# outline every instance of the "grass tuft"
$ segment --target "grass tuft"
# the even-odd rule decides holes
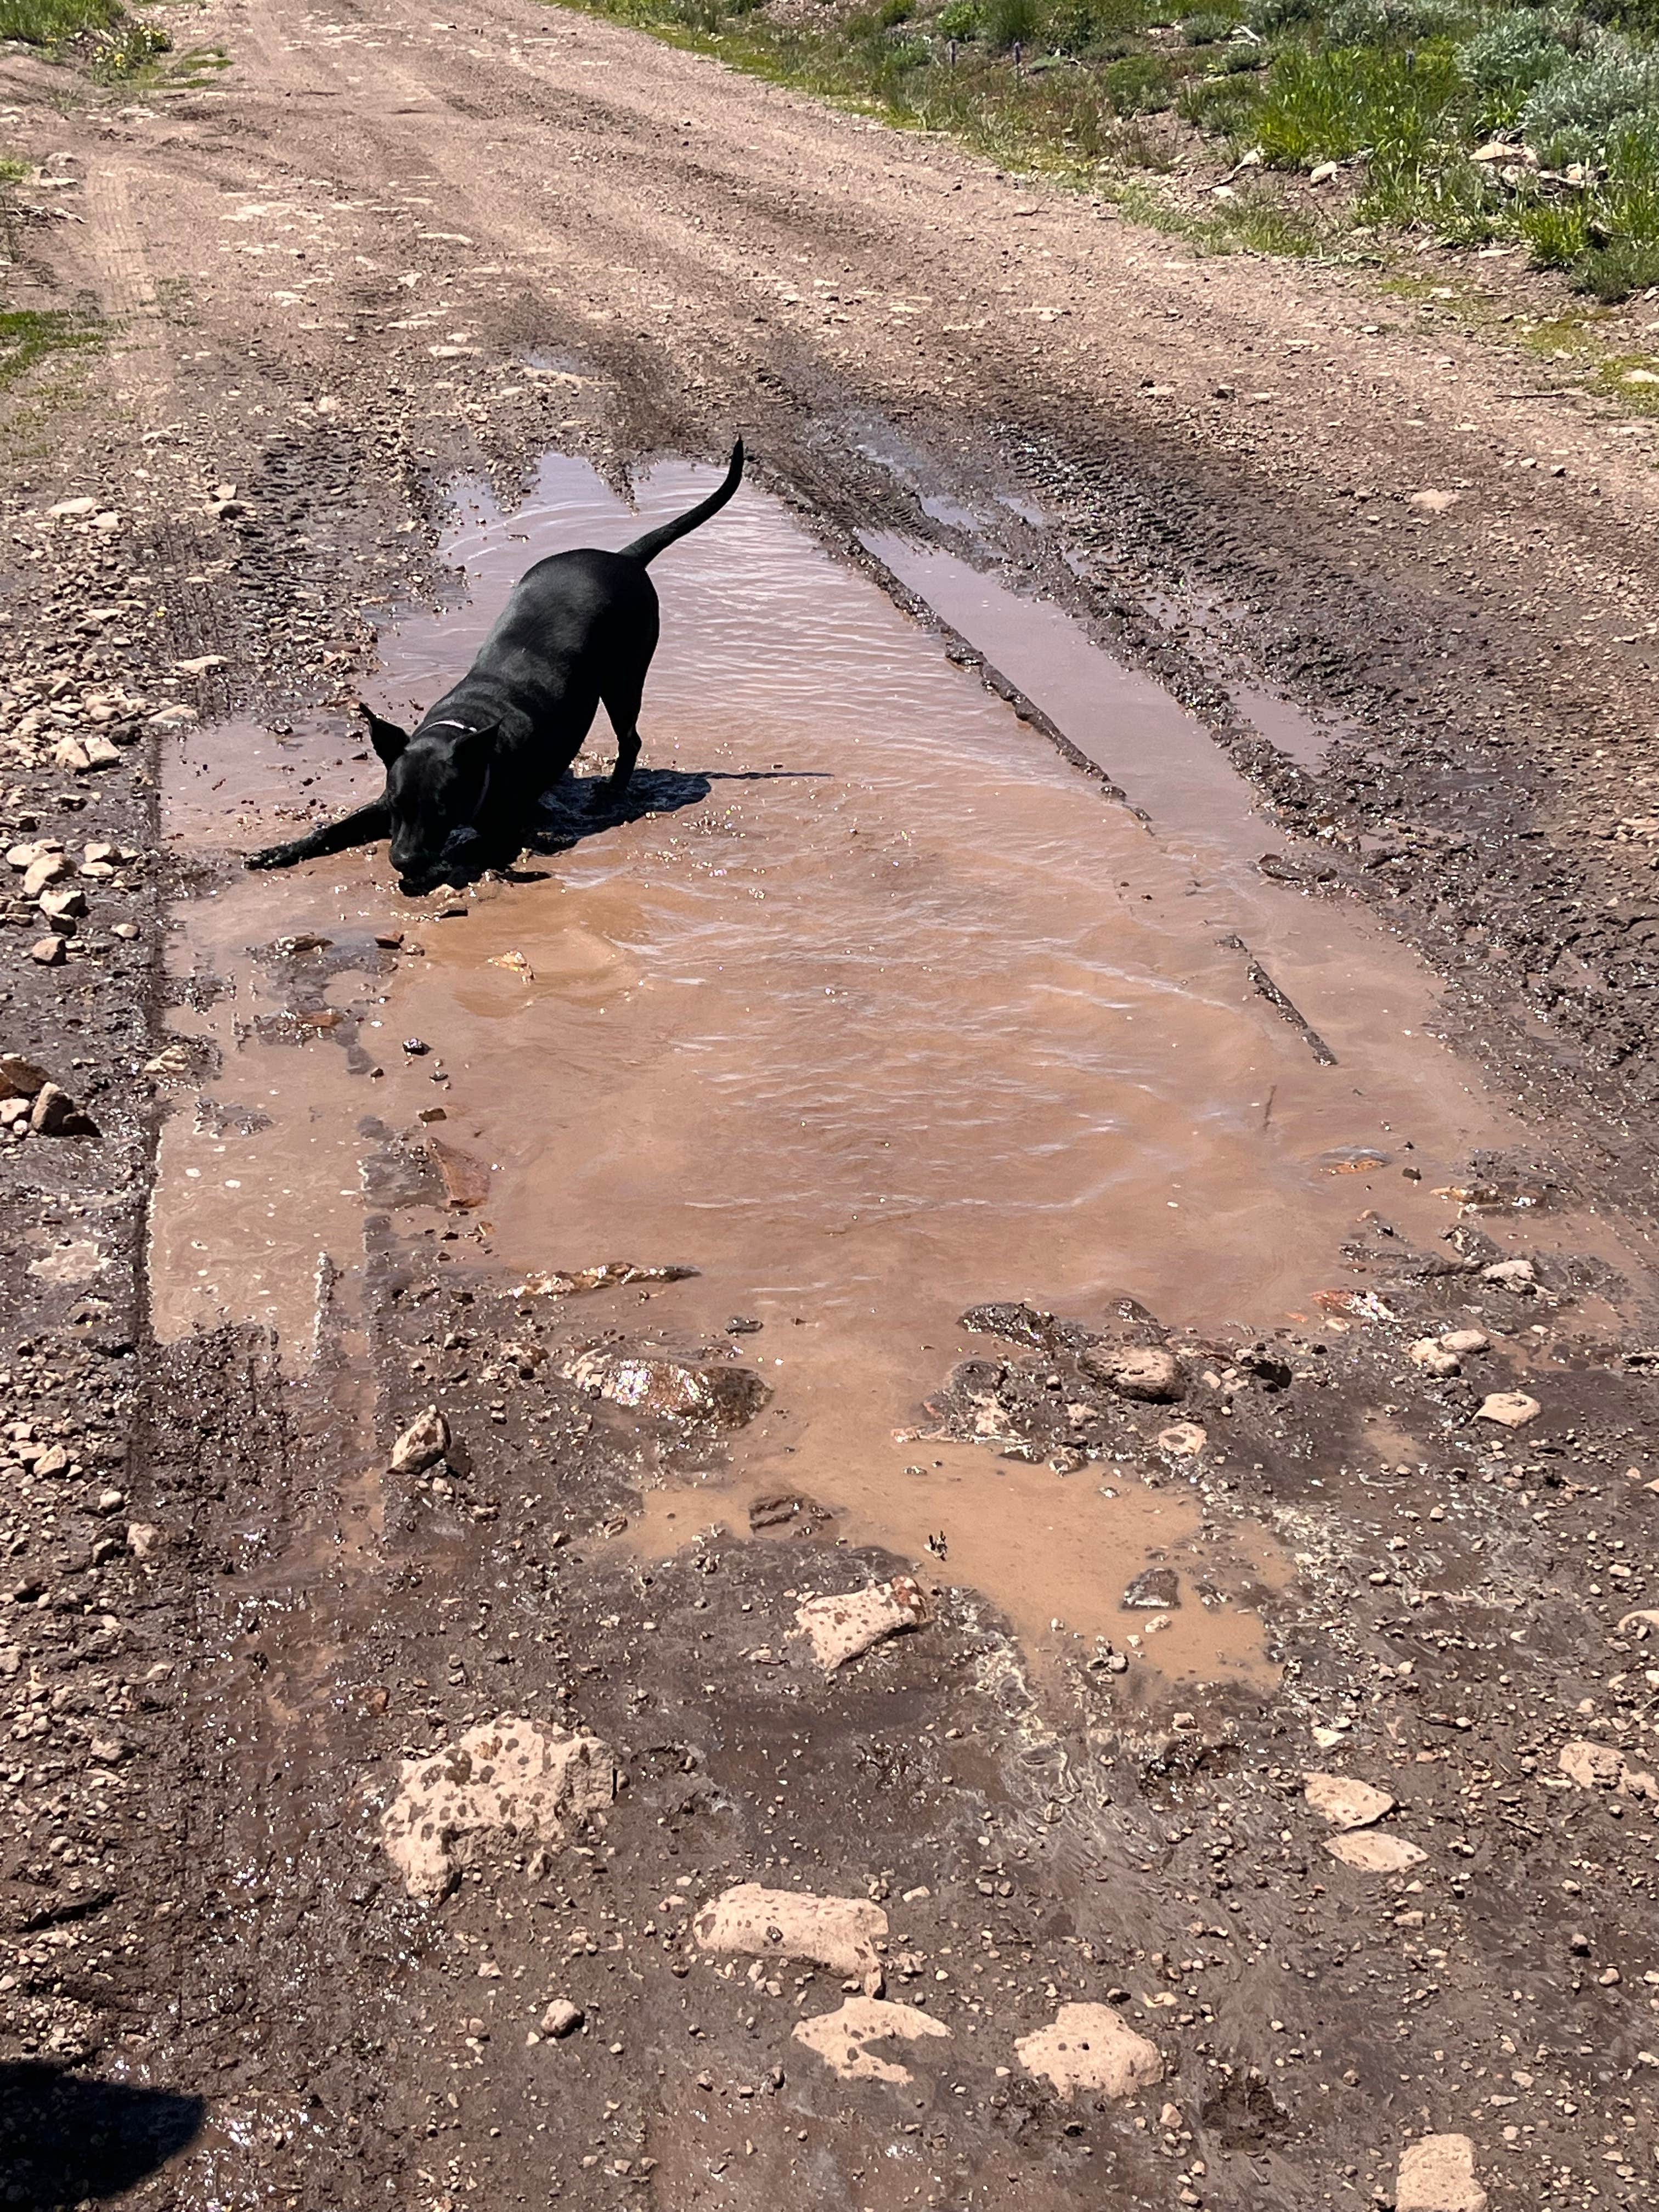
[[[43,361],[56,354],[80,352],[96,347],[103,342],[100,329],[82,316],[68,310],[12,310],[0,312],[0,389],[9,389]]]

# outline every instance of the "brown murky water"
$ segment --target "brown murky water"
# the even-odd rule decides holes
[[[1175,1326],[1270,1325],[1340,1277],[1339,1243],[1378,1191],[1404,1237],[1431,1243],[1455,1216],[1433,1189],[1510,1128],[1424,1026],[1433,997],[1425,973],[1366,917],[1268,883],[1253,864],[1275,842],[1200,726],[1146,680],[1112,667],[1054,610],[1031,609],[946,557],[884,543],[877,550],[1122,783],[1151,825],[1078,774],[861,575],[819,549],[774,501],[752,490],[657,565],[664,636],[647,696],[638,818],[607,827],[586,815],[580,787],[548,818],[574,842],[472,894],[456,919],[397,895],[383,846],[275,877],[236,875],[180,910],[174,968],[216,980],[180,1022],[222,1054],[221,1073],[167,1126],[155,1215],[155,1310],[164,1331],[228,1316],[268,1321],[301,1359],[318,1329],[319,1285],[362,1263],[364,1123],[445,1140],[489,1170],[483,1204],[462,1216],[399,1215],[415,1235],[454,1225],[514,1272],[624,1259],[698,1268],[647,1308],[676,1345],[720,1341],[732,1316],[763,1323],[738,1345],[775,1395],[708,1484],[653,1492],[635,1535],[664,1547],[784,1486],[836,1509],[839,1532],[929,1564],[928,1535],[947,1538],[949,1577],[981,1589],[1032,1644],[1126,1630],[1118,1594],[1149,1557],[1195,1557],[1200,1514],[1188,1488],[1097,1467],[1070,1477],[914,1438],[921,1401],[966,1345],[955,1318],[969,1302],[1023,1296],[1086,1319],[1127,1291]],[[460,606],[388,628],[377,707],[413,710],[453,678],[530,560],[570,544],[621,543],[641,525],[584,465],[555,459],[514,516],[464,497],[447,546],[471,593]],[[168,782],[168,835],[188,848],[243,850],[376,787],[377,767],[322,720],[281,736],[236,726],[183,740]],[[1259,1530],[1205,1542],[1216,1602],[1176,1613],[1150,1653],[1172,1671],[1223,1678],[1261,1668],[1264,1636],[1249,1595],[1279,1571]],[[673,465],[653,473],[641,509],[666,515],[702,494],[708,473]],[[1330,1066],[1252,983],[1252,955],[1336,1055]],[[638,1292],[597,1292],[573,1322],[637,1326]],[[1375,1172],[1334,1175],[1328,1155],[1363,1146],[1387,1156]]]

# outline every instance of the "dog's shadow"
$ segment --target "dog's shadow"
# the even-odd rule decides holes
[[[88,2077],[44,2062],[0,2063],[0,2172],[12,2183],[9,2192],[0,2191],[0,2201],[26,2204],[33,2212],[50,2212],[122,2196],[185,2149],[200,2132],[207,2106],[202,2097]]]
[[[803,770],[683,770],[637,768],[625,792],[615,793],[606,777],[568,775],[539,799],[537,818],[516,854],[450,868],[446,879],[458,885],[474,880],[489,866],[510,874],[514,861],[527,855],[554,856],[571,851],[587,840],[642,819],[681,812],[708,800],[718,782],[749,783],[801,780],[828,780],[830,772]]]

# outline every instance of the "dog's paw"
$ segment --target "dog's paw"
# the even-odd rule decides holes
[[[245,866],[248,870],[270,870],[291,865],[301,856],[297,848],[290,843],[262,849],[246,856]]]

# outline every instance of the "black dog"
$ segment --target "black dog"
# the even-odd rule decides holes
[[[550,556],[526,573],[465,676],[428,711],[412,736],[364,708],[373,744],[388,773],[383,798],[301,838],[252,854],[249,867],[275,868],[367,843],[389,833],[391,860],[409,889],[428,887],[457,864],[472,869],[508,859],[521,848],[538,799],[563,776],[580,750],[602,701],[617,735],[619,752],[609,788],[625,792],[641,748],[636,722],[647,673],[659,638],[658,599],[646,568],[656,554],[712,517],[733,496],[742,477],[745,452],[738,440],[723,485],[701,504],[615,553],[585,549]]]

